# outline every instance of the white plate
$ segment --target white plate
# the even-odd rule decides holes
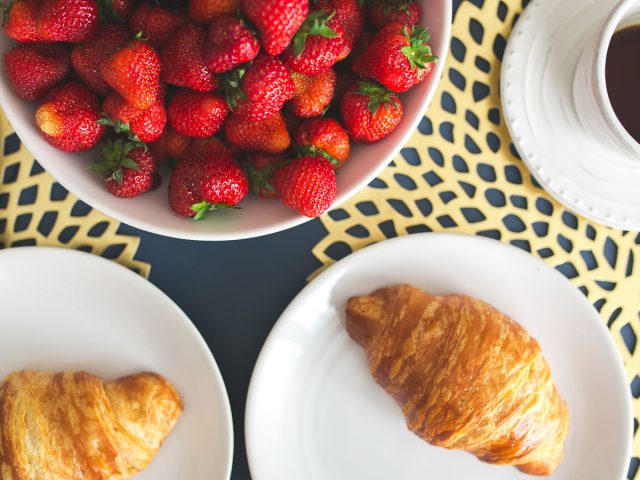
[[[527,7],[513,29],[504,56],[501,81],[501,93],[506,122],[517,150],[541,186],[562,203],[574,211],[597,222],[623,229],[640,230],[640,164],[594,137],[582,123],[574,105],[573,82],[578,61],[588,43],[593,42],[603,21],[620,0],[534,0]]]
[[[301,292],[282,315],[265,344],[253,375],[248,397],[245,428],[249,462],[254,480],[391,480],[493,480],[533,478],[512,467],[484,464],[468,453],[432,447],[407,430],[399,406],[372,380],[363,349],[350,339],[344,328],[344,310],[347,299],[390,284],[409,283],[434,294],[463,293],[485,300],[522,324],[540,343],[558,389],[570,408],[570,431],[562,465],[551,478],[555,480],[618,480],[626,477],[632,438],[631,402],[622,362],[605,326],[592,306],[561,274],[521,250],[484,238],[441,234],[421,234],[390,240],[367,248],[344,259],[324,272]]]
[[[26,146],[48,172],[52,174],[61,184],[91,206],[118,220],[143,230],[172,237],[196,240],[230,240],[254,237],[285,230],[310,220],[278,202],[248,198],[243,201],[241,210],[215,212],[199,223],[178,215],[169,208],[167,193],[168,175],[164,175],[162,186],[135,199],[120,199],[110,194],[99,177],[88,169],[95,157],[95,152],[71,154],[55,149],[42,138],[34,125],[35,102],[25,102],[13,94],[3,69],[0,68],[0,102],[11,124]],[[444,68],[450,40],[450,26],[452,17],[451,0],[420,0],[425,12],[423,23],[430,28],[432,50],[441,59],[430,78],[401,96],[404,108],[404,116],[399,126],[390,136],[375,144],[353,146],[351,157],[338,174],[338,193],[334,206],[338,205],[367,185],[398,153],[415,131],[435,93]],[[14,42],[0,33],[0,55],[9,50]]]
[[[213,358],[203,339],[183,312],[162,292],[136,274],[105,259],[76,251],[44,248],[18,248],[0,251],[0,379],[12,371],[27,369],[51,371],[86,370],[107,380],[142,371],[152,371],[163,375],[176,387],[184,402],[184,413],[149,467],[137,476],[135,480],[226,480],[230,477],[233,449],[233,438],[231,414],[224,383]]]

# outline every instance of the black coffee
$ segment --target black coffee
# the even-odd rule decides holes
[[[634,26],[622,30],[615,33],[612,38],[607,55],[606,66],[606,81],[609,99],[617,116],[621,123],[632,137],[640,143],[640,26]]]

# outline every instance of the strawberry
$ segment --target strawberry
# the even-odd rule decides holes
[[[134,141],[149,143],[158,139],[164,131],[167,122],[166,113],[163,100],[160,98],[147,109],[143,110],[139,110],[129,104],[119,95],[115,92],[111,92],[107,97],[103,103],[103,111],[106,117],[99,122],[103,125],[115,127],[116,133],[125,133]]]
[[[120,22],[125,22],[129,20],[137,6],[138,0],[98,0],[100,9],[100,15],[102,19],[114,20]]]
[[[228,14],[236,11],[239,6],[239,0],[189,0],[189,16],[193,21],[203,23],[209,23],[219,16],[224,14]]]
[[[318,10],[323,10],[327,12],[335,11],[335,16],[336,20],[341,26],[344,31],[346,42],[351,46],[363,30],[365,17],[363,8],[360,0],[315,0],[314,4],[314,8]]]
[[[285,151],[289,147],[291,140],[284,120],[282,114],[278,113],[266,119],[256,122],[247,121],[234,114],[232,114],[224,125],[224,129],[227,139],[231,145],[241,150],[250,152],[254,151],[268,153],[280,153]]]
[[[293,138],[293,143],[297,151],[304,155],[321,155],[329,160],[334,169],[338,169],[348,160],[350,151],[349,136],[339,122],[331,118],[321,118],[305,121],[299,126],[296,131]]]
[[[254,153],[247,156],[244,163],[245,169],[250,186],[253,192],[258,196],[262,198],[275,198],[277,195],[275,189],[272,184],[273,178],[277,169],[281,167],[285,162],[285,158],[279,155],[260,153]]]
[[[227,99],[227,103],[236,115],[244,120],[257,121],[268,118],[281,110],[285,102],[293,97],[295,88],[288,68],[277,58],[264,55],[260,55],[248,69],[240,68],[228,73],[223,81],[223,87]]]
[[[393,22],[399,22],[408,25],[416,25],[419,21],[422,15],[421,9],[415,0],[370,0],[368,4],[368,18],[371,25],[374,29],[378,30],[382,28],[386,25]]]
[[[234,207],[246,194],[248,190],[248,182],[243,172],[235,162],[229,151],[216,139],[200,141],[195,141],[189,154],[182,158],[172,171],[169,186],[169,202],[172,209],[181,215],[198,219],[203,218],[209,210],[214,209]]]
[[[35,112],[36,126],[41,132],[46,141],[58,149],[69,152],[89,150],[95,146],[104,134],[105,127],[96,123],[100,118],[100,111],[97,97],[83,85],[79,83],[72,82],[54,88],[43,100]]]
[[[253,60],[258,54],[260,47],[257,40],[251,31],[242,20],[236,16],[230,15],[223,15],[214,19],[210,25],[205,59],[208,69],[215,73],[221,73],[232,70],[241,64]]]
[[[229,111],[224,99],[220,95],[211,93],[195,92],[187,90],[179,90],[169,102],[168,111],[169,124],[176,132],[182,135],[193,138],[203,138],[208,137],[214,134],[219,130],[228,114]]]
[[[70,70],[70,52],[67,46],[60,44],[28,44],[16,46],[4,55],[4,67],[13,90],[21,98],[28,100],[35,100],[43,97],[49,90],[66,76]]]
[[[399,124],[403,114],[403,108],[400,100],[395,93],[378,84],[365,80],[361,80],[352,85],[345,94],[341,102],[341,112],[344,123],[351,138],[355,141],[373,143],[389,135]]]
[[[179,29],[175,35],[175,40],[167,44],[161,52],[162,76],[167,83],[201,92],[214,91],[218,84],[217,79],[205,65],[204,52],[207,34],[204,27],[193,23],[188,23]]]
[[[190,138],[179,134],[169,127],[166,127],[163,134],[154,142],[149,145],[150,150],[154,155],[159,163],[163,162],[169,159],[179,160],[187,154],[191,142]]]
[[[160,60],[156,51],[146,42],[138,39],[134,40],[121,47],[101,62],[100,67],[100,72],[105,82],[113,88],[128,102],[137,108],[143,110],[149,108],[158,98],[160,87]]]
[[[100,95],[105,96],[110,88],[103,79],[99,70],[100,64],[118,48],[129,40],[130,36],[126,27],[117,23],[109,23],[104,25],[99,35],[94,39],[78,45],[73,48],[71,55],[71,62],[74,69],[87,86]]]
[[[305,118],[318,116],[323,114],[333,99],[336,82],[336,75],[333,70],[329,70],[319,75],[313,76],[292,72],[291,77],[295,86],[295,93],[288,105],[290,109],[296,116]]]
[[[144,3],[135,10],[129,22],[129,30],[134,36],[141,32],[144,38],[148,38],[149,43],[156,48],[161,48],[172,38],[177,30],[188,21],[187,15],[170,9],[147,3]]]
[[[305,20],[309,9],[308,0],[240,0],[241,8],[245,16],[258,30],[260,42],[264,50],[270,55],[276,56],[283,52]]]
[[[387,25],[377,32],[367,49],[353,62],[352,69],[356,74],[373,79],[395,92],[402,92],[425,80],[431,72],[434,64],[437,60],[428,44],[429,34],[425,28],[394,22]]]
[[[335,17],[335,11],[328,13],[323,10],[317,10],[310,13],[303,25],[296,34],[291,45],[283,53],[283,62],[296,72],[309,75],[316,75],[327,71],[342,57],[346,57],[350,51],[350,45],[346,42],[343,28],[337,21]]]
[[[149,190],[153,187],[157,171],[157,162],[152,153],[138,146],[132,142],[127,142],[121,138],[117,138],[106,143],[102,149],[99,160],[90,169],[100,174],[104,179],[108,189],[113,195],[123,198],[131,198],[136,197]]]
[[[317,217],[327,210],[335,200],[336,194],[336,178],[334,170],[326,159],[321,156],[305,156],[294,160],[276,171],[273,182],[279,197],[284,204],[308,217]]]
[[[52,41],[78,43],[88,40],[97,34],[100,27],[98,6],[95,0],[43,0],[36,17],[36,33],[44,41]]]
[[[21,42],[36,42],[41,40],[36,31],[36,17],[42,0],[16,0],[3,7],[5,9],[4,14],[3,28],[6,35],[15,40]]]
[[[248,181],[244,173],[231,154],[214,153],[200,157],[201,168],[200,193],[203,201],[192,206],[192,208],[196,213],[194,220],[204,218],[208,211],[234,207],[247,195],[249,187]]]

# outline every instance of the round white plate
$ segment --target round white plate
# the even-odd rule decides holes
[[[350,339],[344,328],[344,309],[349,296],[368,294],[379,287],[407,282],[433,294],[464,293],[487,301],[522,324],[539,341],[559,391],[570,407],[570,432],[565,448],[565,458],[552,480],[620,480],[626,476],[632,438],[632,418],[630,397],[622,362],[604,324],[588,301],[559,273],[521,250],[485,238],[440,234],[420,234],[387,241],[362,250],[337,263],[308,285],[286,309],[271,333],[261,353],[251,381],[247,405],[245,429],[249,462],[254,480],[393,480],[495,480],[532,478],[513,467],[484,464],[466,452],[441,449],[425,443],[407,429],[399,406],[372,380],[362,348]]]
[[[256,200],[251,194],[242,202],[240,210],[213,211],[205,220],[197,222],[174,213],[168,205],[168,174],[164,175],[160,188],[133,199],[116,198],[108,192],[103,181],[88,168],[94,161],[97,151],[70,154],[56,149],[45,141],[34,125],[35,102],[27,102],[16,97],[10,87],[4,69],[0,69],[0,103],[16,132],[29,150],[49,173],[53,175],[61,184],[91,206],[118,220],[143,230],[166,236],[195,240],[233,240],[260,236],[284,230],[302,224],[310,219],[276,201]],[[430,44],[440,61],[429,78],[401,96],[404,108],[403,118],[397,129],[385,139],[372,145],[354,145],[350,158],[337,177],[337,197],[334,203],[335,208],[367,185],[398,153],[415,131],[435,93],[443,71],[450,41],[450,28],[452,16],[451,0],[419,0],[424,10],[423,23],[428,26],[431,36]],[[5,53],[14,45],[10,38],[0,33],[0,55]]]
[[[70,250],[43,248],[18,248],[0,251],[0,380],[11,371],[29,369],[49,371],[84,370],[108,380],[143,371],[157,372],[169,380],[181,395],[185,408],[182,416],[149,467],[137,476],[135,480],[226,480],[230,477],[233,449],[233,431],[230,407],[222,377],[206,344],[185,314],[166,296],[150,283],[127,269],[99,257]]]
[[[503,61],[501,84],[501,93],[506,122],[516,147],[531,172],[542,186],[559,201],[574,211],[597,222],[627,230],[640,230],[640,163],[629,158],[594,137],[582,124],[576,111],[573,98],[573,81],[578,61],[588,43],[592,41],[603,21],[619,0],[533,0],[516,24],[508,42]]]

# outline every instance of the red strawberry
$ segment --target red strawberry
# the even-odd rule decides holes
[[[16,0],[4,7],[5,8],[3,25],[4,33],[14,40],[21,42],[35,42],[41,40],[36,31],[36,17],[42,0]]]
[[[151,143],[149,147],[159,163],[170,159],[179,160],[187,154],[191,142],[190,138],[179,134],[169,127],[167,127],[164,132],[156,141]]]
[[[101,116],[97,97],[82,84],[73,82],[60,86],[51,91],[43,100],[36,111],[35,116],[36,125],[43,135],[46,141],[58,149],[69,152],[89,150],[95,146],[104,134],[105,127],[97,123]]]
[[[138,0],[99,0],[99,4],[101,8],[101,17],[104,19],[108,19],[123,22],[128,21],[134,12],[138,2]]]
[[[349,136],[339,122],[331,118],[320,118],[306,121],[299,126],[294,135],[293,142],[297,151],[305,155],[321,155],[329,160],[334,169],[338,169],[348,160],[350,151]]]
[[[208,138],[200,138],[191,140],[187,155],[194,157],[203,157],[211,155],[232,155],[231,151],[224,144],[218,137],[210,137]]]
[[[187,16],[173,10],[145,3],[135,10],[129,22],[129,30],[134,36],[141,32],[144,38],[148,38],[149,43],[156,48],[161,48],[172,38],[177,30],[188,21]]]
[[[355,141],[373,143],[389,135],[399,124],[403,114],[402,104],[396,94],[382,86],[373,82],[362,80],[352,85],[344,96],[341,102],[341,112],[344,123],[351,138]]]
[[[305,118],[322,115],[333,99],[336,82],[336,74],[332,69],[328,71],[316,76],[309,76],[294,72],[291,73],[291,77],[295,86],[295,91],[294,96],[289,104],[290,109],[296,116]]]
[[[217,17],[224,14],[228,14],[236,11],[239,6],[239,0],[189,0],[189,16],[194,21],[202,23],[209,23]]]
[[[196,92],[185,90],[179,90],[169,102],[168,111],[169,123],[174,130],[180,134],[193,138],[203,138],[208,137],[216,133],[222,125],[229,111],[224,99],[219,94]]]
[[[272,184],[273,178],[277,169],[281,167],[285,162],[285,158],[281,155],[277,155],[261,153],[248,154],[244,163],[245,168],[250,185],[253,192],[260,197],[265,198],[275,198],[277,195],[275,189]]]
[[[281,114],[278,113],[266,119],[256,122],[247,121],[242,119],[235,114],[232,114],[224,125],[225,134],[230,144],[244,151],[254,151],[268,153],[280,153],[285,151],[289,147],[291,140],[284,120]]]
[[[203,219],[208,211],[224,208],[234,208],[248,193],[249,186],[246,176],[231,154],[223,154],[217,153],[200,157],[202,172],[201,183],[201,194],[203,201],[191,207],[196,211],[195,220]]]
[[[117,133],[125,133],[134,141],[149,143],[158,139],[164,131],[167,122],[167,118],[163,100],[160,98],[146,110],[139,110],[129,104],[119,95],[115,91],[108,95],[103,104],[103,111],[107,117],[99,122],[106,126],[113,126]]]
[[[190,153],[178,162],[172,172],[169,187],[169,202],[172,209],[181,215],[198,219],[204,217],[208,210],[218,208],[227,208],[235,206],[247,194],[248,186],[246,178],[227,149],[219,141],[211,140],[194,142],[194,147]]]
[[[264,55],[260,55],[247,70],[241,68],[231,71],[225,78],[223,85],[228,104],[237,116],[243,119],[251,121],[257,121],[265,119],[280,111],[285,102],[293,97],[295,88],[288,68],[277,58]]]
[[[161,52],[162,74],[165,81],[170,84],[191,89],[196,91],[207,92],[215,90],[218,84],[216,76],[206,67],[204,59],[204,51],[207,34],[204,27],[193,23],[187,23],[176,32],[174,41],[167,44]]]
[[[154,186],[157,170],[157,161],[151,152],[139,147],[134,143],[119,138],[113,141],[109,140],[103,148],[99,160],[90,168],[102,176],[110,193],[120,198],[131,198],[136,197],[150,190]]]
[[[100,33],[96,38],[84,43],[77,45],[73,50],[71,56],[71,62],[74,69],[87,86],[100,95],[106,95],[110,88],[103,79],[99,69],[101,63],[119,47],[124,44],[129,40],[130,36],[126,27],[117,23],[109,23],[104,25]]]
[[[59,44],[30,44],[26,45],[18,45],[4,55],[4,67],[13,90],[21,98],[28,100],[35,100],[44,96],[51,88],[62,80],[70,70],[70,52],[67,46]]]
[[[259,33],[260,42],[264,50],[270,55],[278,55],[282,53],[290,42],[295,34],[304,22],[309,10],[308,0],[240,0],[242,10],[246,18],[255,25]]]
[[[36,33],[43,41],[53,41],[78,43],[88,40],[97,34],[100,27],[98,6],[95,0],[43,0],[36,17]]]
[[[241,64],[253,60],[257,55],[260,48],[258,41],[246,25],[237,16],[229,15],[223,15],[213,20],[209,28],[209,34],[205,58],[207,67],[214,73],[221,73],[232,70]]]
[[[283,203],[308,217],[317,217],[327,210],[335,200],[336,194],[336,178],[334,170],[326,159],[321,156],[305,156],[294,160],[276,171],[274,179],[274,185],[279,196]]]
[[[343,28],[337,21],[335,17],[335,11],[328,13],[323,10],[317,10],[310,13],[303,25],[296,34],[292,44],[285,51],[283,55],[283,62],[296,72],[311,75],[316,75],[327,71],[342,57],[346,57],[350,51],[350,46],[346,41]]]
[[[315,9],[331,12],[335,10],[335,16],[336,20],[344,30],[345,38],[348,44],[352,45],[363,29],[364,25],[364,9],[360,4],[360,0],[316,0],[314,4]]]
[[[421,7],[414,0],[370,0],[368,6],[368,17],[372,27],[377,30],[392,22],[399,22],[408,25],[416,25],[419,21],[422,15]]]
[[[402,92],[425,80],[431,72],[434,64],[437,60],[428,44],[429,36],[427,30],[421,27],[409,26],[399,23],[390,23],[378,31],[364,53],[354,60],[352,67],[354,73],[375,80],[395,92]]]
[[[147,42],[136,39],[120,48],[100,63],[100,71],[105,82],[117,91],[125,100],[141,110],[149,108],[157,99],[160,91],[160,60],[158,54]]]

